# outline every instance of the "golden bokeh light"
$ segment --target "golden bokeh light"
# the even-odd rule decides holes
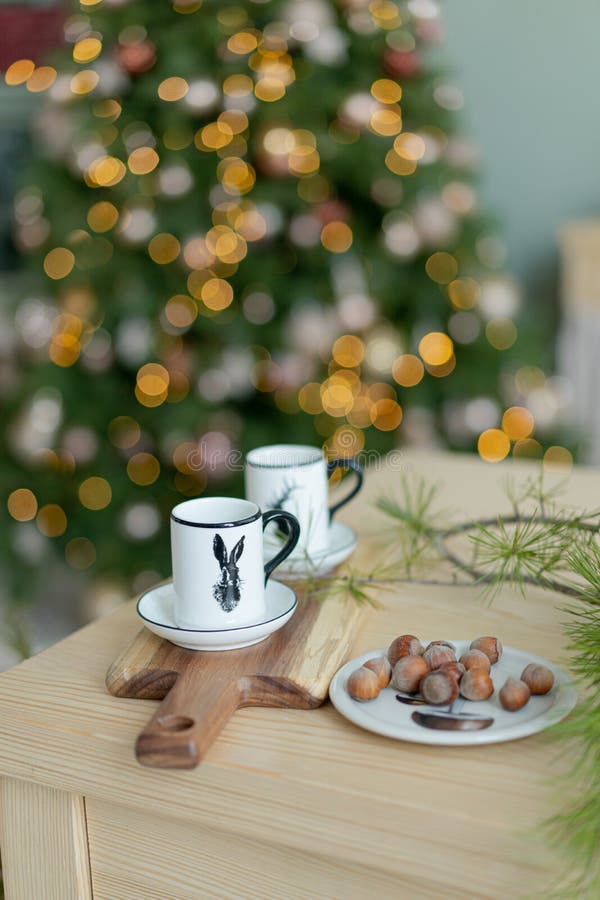
[[[424,375],[424,368],[423,364],[419,358],[412,354],[402,354],[395,359],[392,368],[392,375],[395,381],[402,387],[412,387],[417,385],[422,379]]]
[[[365,429],[371,426],[371,409],[375,401],[366,395],[362,394],[355,398],[352,409],[348,412],[347,417],[348,422],[353,426],[358,428]]]
[[[84,537],[77,537],[69,541],[65,548],[65,557],[68,564],[73,568],[80,570],[85,570],[91,567],[96,561],[96,550],[93,543],[88,539]]]
[[[80,355],[81,349],[81,345],[77,335],[72,333],[64,332],[56,332],[52,338],[48,350],[50,360],[56,365],[63,367],[69,367],[77,361]]]
[[[21,59],[12,63],[6,70],[4,78],[7,85],[14,86],[21,84],[27,81],[35,70],[35,65],[33,61],[29,59]]]
[[[223,83],[223,92],[229,97],[234,99],[244,97],[253,92],[254,82],[248,75],[240,74],[228,76]]]
[[[139,147],[132,151],[128,158],[127,164],[132,173],[138,175],[148,174],[155,169],[159,162],[159,157],[156,151],[150,147]]]
[[[75,256],[69,249],[62,247],[57,247],[47,253],[44,259],[43,266],[45,272],[48,277],[54,280],[58,280],[64,278],[69,275],[73,268],[75,263]]]
[[[476,306],[480,298],[481,292],[481,288],[479,284],[475,279],[468,277],[461,277],[450,282],[448,286],[448,294],[453,307],[460,310],[466,310],[471,309]]]
[[[89,226],[92,230],[98,233],[103,233],[113,228],[116,224],[119,218],[119,211],[115,205],[107,201],[100,201],[92,206],[88,211],[86,219]]]
[[[221,182],[224,191],[230,195],[235,196],[246,193],[251,190],[255,183],[256,177],[253,167],[245,161],[239,157],[234,156],[222,160],[217,167],[217,175]]]
[[[393,148],[386,153],[385,164],[388,169],[395,174],[402,176],[407,176],[411,175],[416,171],[417,165],[415,161],[407,159],[398,155]]]
[[[170,372],[170,380],[167,398],[167,402],[172,403],[178,403],[184,400],[190,390],[190,383],[189,379],[185,373],[173,368]]]
[[[352,390],[344,380],[333,375],[322,384],[320,393],[323,410],[329,415],[333,417],[342,417],[347,415],[353,407],[354,401],[354,395]]]
[[[227,42],[227,49],[236,54],[241,55],[245,55],[250,53],[256,49],[258,45],[258,41],[256,35],[249,31],[240,31],[230,37]]]
[[[348,368],[352,368],[360,365],[365,355],[365,346],[363,341],[355,335],[343,335],[334,342],[332,349],[332,357],[338,365]]]
[[[87,37],[75,43],[73,49],[73,60],[77,63],[88,63],[96,59],[100,54],[102,50],[102,43],[98,38],[92,37]]]
[[[124,163],[116,157],[106,155],[94,160],[90,165],[87,174],[90,185],[93,186],[110,187],[115,185],[123,179],[126,173],[126,167]]]
[[[267,223],[264,217],[255,209],[248,209],[236,215],[234,222],[234,226],[238,233],[247,241],[257,241],[262,239],[267,233]]]
[[[168,102],[174,102],[184,98],[189,89],[189,85],[183,77],[173,76],[163,80],[158,87],[158,95],[161,100]]]
[[[160,464],[157,458],[152,454],[145,452],[134,454],[127,463],[127,474],[131,481],[140,486],[145,486],[155,483],[160,474]]]
[[[7,501],[7,509],[14,520],[22,522],[29,521],[35,518],[38,508],[37,500],[32,491],[26,488],[20,488],[11,492]]]
[[[396,82],[389,79],[377,79],[371,86],[370,91],[373,97],[379,102],[385,104],[390,104],[397,103],[401,100],[402,94],[402,87]]]
[[[230,126],[226,123],[213,122],[206,125],[197,132],[194,141],[197,148],[208,152],[220,149],[230,144],[233,139],[233,131]]]
[[[234,294],[231,285],[226,280],[219,278],[209,278],[203,285],[201,289],[201,298],[206,307],[214,311],[220,311],[227,308],[232,302]]]
[[[445,377],[451,374],[456,367],[456,358],[454,352],[449,359],[445,363],[438,365],[425,364],[426,372],[434,377],[441,378]]]
[[[537,440],[530,438],[516,441],[513,450],[513,456],[516,458],[527,458],[540,459],[543,454],[543,449],[541,444]]]
[[[152,260],[159,265],[166,265],[176,260],[180,252],[180,243],[176,237],[169,233],[159,233],[152,238],[148,245],[148,252]]]
[[[184,329],[189,328],[196,318],[198,313],[196,304],[189,295],[179,294],[170,298],[165,305],[165,316],[168,322],[174,327],[180,329]]]
[[[502,428],[512,441],[518,441],[526,439],[532,434],[534,427],[534,418],[530,411],[524,407],[518,406],[514,406],[507,409],[504,413],[502,419]]]
[[[120,449],[130,449],[138,442],[141,436],[141,430],[139,425],[136,420],[129,416],[119,416],[110,421],[108,428],[109,439],[114,446]]]
[[[442,366],[450,361],[453,355],[454,349],[453,343],[450,337],[444,333],[440,332],[430,332],[421,339],[418,347],[419,353],[423,360],[427,365],[435,367]]]
[[[108,481],[101,477],[93,476],[84,480],[79,487],[78,495],[81,503],[86,509],[97,511],[105,508],[110,504],[112,497],[112,490]]]
[[[443,251],[432,254],[426,261],[425,268],[427,275],[435,282],[439,284],[448,284],[455,279],[458,271],[458,265],[453,255]]]
[[[92,110],[94,115],[99,118],[105,118],[115,120],[119,117],[122,111],[122,108],[118,101],[111,99],[106,100],[102,100],[95,103]]]
[[[345,424],[337,428],[331,438],[328,447],[336,458],[350,458],[354,457],[364,449],[365,443],[365,436],[358,428]]]
[[[67,524],[67,517],[62,507],[56,504],[48,504],[40,508],[37,515],[36,522],[38,528],[41,533],[48,537],[59,537],[66,532]]]
[[[368,9],[376,26],[383,30],[392,30],[397,28],[402,22],[398,6],[391,0],[372,0],[368,5]]]
[[[322,244],[325,249],[333,253],[344,253],[352,246],[353,240],[353,234],[351,229],[345,222],[339,221],[333,221],[326,224],[321,231],[320,239]]]
[[[398,156],[405,160],[415,162],[419,161],[424,156],[425,150],[425,142],[420,135],[410,132],[406,132],[397,136],[394,141],[394,149]]]
[[[498,462],[504,459],[510,451],[510,440],[503,430],[495,428],[490,428],[480,434],[477,445],[479,454],[483,459],[489,462]]]
[[[304,385],[298,392],[298,402],[301,409],[305,412],[312,415],[316,415],[322,412],[323,408],[321,400],[321,384],[316,382],[311,382]]]
[[[168,390],[169,382],[169,373],[165,367],[156,363],[149,363],[144,365],[138,370],[136,378],[137,386],[142,393],[149,397],[154,397],[159,396]]]
[[[76,73],[72,78],[70,82],[70,89],[73,94],[80,95],[84,95],[91,92],[98,84],[100,79],[98,73],[92,69],[88,69]]]
[[[274,102],[282,98],[285,94],[285,85],[281,79],[273,77],[262,77],[257,82],[254,89],[255,94],[258,99],[267,102]]]
[[[370,118],[369,127],[375,133],[382,136],[387,136],[398,135],[402,128],[402,116],[399,108],[387,107],[374,110]]]
[[[373,403],[370,409],[370,416],[371,422],[379,431],[392,431],[399,427],[402,421],[403,413],[401,406],[394,400],[390,398],[382,398]]]
[[[569,471],[573,465],[573,457],[570,451],[565,447],[558,445],[552,445],[546,450],[543,457],[543,468],[548,471],[565,472]]]
[[[29,92],[36,93],[44,91],[53,85],[57,76],[57,72],[52,66],[42,66],[35,69],[26,82],[26,87]]]
[[[513,321],[508,318],[497,318],[489,321],[486,326],[485,333],[487,339],[491,346],[498,350],[505,350],[510,348],[516,341],[518,334],[517,329]]]
[[[320,155],[316,149],[309,145],[304,144],[295,147],[289,154],[288,159],[288,167],[290,172],[295,175],[310,175],[314,173],[319,169],[320,163]]]

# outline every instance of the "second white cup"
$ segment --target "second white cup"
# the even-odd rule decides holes
[[[246,497],[259,505],[282,509],[293,513],[299,521],[301,532],[297,552],[310,556],[320,554],[328,550],[330,542],[329,528],[331,519],[336,511],[358,493],[363,483],[362,468],[353,460],[340,459],[327,462],[322,449],[306,445],[278,444],[255,448],[246,455],[245,486]],[[330,508],[328,496],[328,477],[337,467],[353,469],[356,481],[351,491],[340,501]]]

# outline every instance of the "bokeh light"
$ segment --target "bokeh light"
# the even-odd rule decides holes
[[[11,492],[7,501],[7,507],[9,512],[13,519],[22,522],[29,521],[35,518],[38,508],[37,500],[32,491],[26,488],[20,488]]]
[[[422,379],[424,375],[424,368],[423,364],[419,358],[412,354],[402,354],[395,359],[392,368],[392,375],[395,381],[402,387],[412,387],[418,384]]]
[[[503,430],[495,428],[490,428],[480,434],[477,446],[479,454],[483,459],[489,462],[498,462],[504,459],[510,451],[510,440]]]
[[[161,100],[168,102],[174,102],[184,98],[189,89],[188,83],[183,77],[173,76],[163,80],[158,87],[158,95]]]
[[[86,508],[92,510],[100,510],[105,508],[110,504],[112,497],[112,490],[107,480],[101,477],[93,476],[86,479],[81,483],[78,493],[81,504]]]
[[[502,418],[502,428],[512,441],[520,441],[530,437],[534,428],[534,418],[530,411],[524,407],[514,406],[505,411]]]
[[[131,481],[140,486],[146,486],[154,483],[158,478],[160,474],[160,464],[157,458],[152,454],[145,452],[140,452],[132,456],[127,463],[127,474]]]
[[[430,332],[421,339],[418,347],[420,356],[427,365],[436,367],[446,365],[452,357],[454,349],[452,340],[449,336],[441,332]]]
[[[54,280],[58,280],[64,278],[69,275],[73,268],[75,263],[75,256],[69,249],[62,247],[57,247],[47,253],[44,259],[43,267],[45,272],[48,277]]]
[[[33,73],[35,69],[35,65],[33,61],[29,59],[21,59],[12,63],[7,69],[5,73],[5,81],[7,85],[15,86],[23,83],[27,81]]]
[[[425,268],[428,275],[433,281],[439,284],[448,284],[453,281],[456,277],[458,269],[458,265],[454,257],[450,254],[446,252],[436,252],[429,257],[426,263]]]
[[[324,248],[333,253],[344,253],[352,246],[353,240],[353,234],[351,229],[345,222],[339,221],[333,221],[326,224],[322,229],[320,239]]]
[[[37,526],[40,532],[46,536],[54,538],[59,537],[64,534],[67,528],[67,517],[61,506],[56,504],[47,504],[39,509],[36,521]]]

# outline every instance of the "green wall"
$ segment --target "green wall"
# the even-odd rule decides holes
[[[571,4],[552,0],[449,0],[443,5],[448,40],[444,54],[456,69],[457,79],[465,94],[464,120],[466,129],[475,139],[481,151],[483,197],[491,212],[497,215],[504,227],[509,250],[508,267],[525,280],[528,294],[534,302],[550,302],[555,289],[558,258],[556,236],[559,225],[570,218],[600,214],[600,113],[597,105],[600,86],[600,54],[598,48],[600,25],[600,0],[577,0]]]

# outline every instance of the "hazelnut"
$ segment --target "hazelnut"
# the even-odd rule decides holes
[[[434,645],[430,645],[423,654],[423,657],[426,661],[431,669],[434,670],[439,668],[447,662],[456,662],[456,657],[455,652],[450,647],[438,644]]]
[[[389,661],[386,657],[377,657],[369,660],[363,664],[364,667],[374,672],[378,678],[380,688],[385,688],[389,683],[391,678],[392,668]]]
[[[398,660],[406,656],[421,655],[423,652],[422,644],[416,636],[409,634],[398,636],[390,645],[387,652],[388,659],[393,669]]]
[[[473,641],[470,645],[470,650],[480,650],[487,656],[491,664],[495,664],[501,658],[503,650],[501,642],[497,638],[490,636],[484,636]]]
[[[465,672],[465,668],[463,664],[459,662],[448,662],[440,666],[438,670],[444,672],[455,679],[458,684]]]
[[[351,674],[348,679],[346,685],[349,694],[357,701],[365,701],[374,699],[379,695],[380,691],[379,680],[376,674],[372,670],[361,667]]]
[[[456,652],[456,648],[455,645],[448,641],[442,640],[431,641],[426,648],[427,651],[430,647],[437,646],[442,646],[446,647],[450,649],[454,652]]]
[[[462,654],[460,661],[467,671],[468,670],[476,668],[480,668],[488,672],[490,671],[491,665],[490,661],[487,655],[480,650],[475,649],[471,649]]]
[[[509,677],[499,692],[499,696],[500,702],[503,708],[508,711],[516,711],[522,708],[528,701],[531,695],[530,688],[524,681],[518,680],[512,677]]]
[[[419,685],[422,679],[429,671],[429,667],[422,656],[405,656],[398,661],[394,667],[392,672],[391,685],[397,690],[409,693],[416,693],[419,689]]]
[[[420,684],[420,692],[424,700],[428,703],[434,705],[442,705],[452,703],[458,696],[458,686],[455,678],[442,670],[438,670],[429,673],[423,678]]]
[[[531,663],[525,667],[521,675],[521,679],[529,688],[532,695],[542,695],[548,693],[554,685],[554,673],[547,667],[540,664]]]
[[[484,670],[479,668],[475,668],[467,671],[460,681],[460,693],[465,699],[473,701],[479,701],[488,699],[492,694],[494,690],[494,686],[489,674]]]

